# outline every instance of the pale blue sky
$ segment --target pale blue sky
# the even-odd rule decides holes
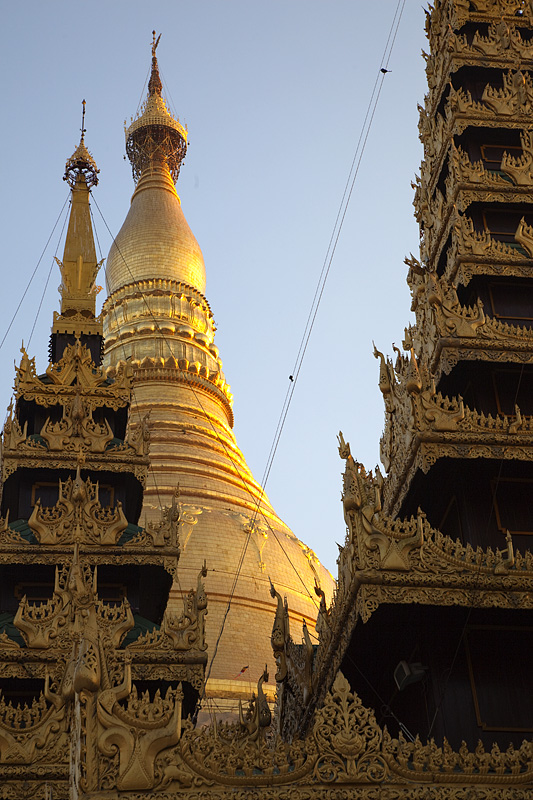
[[[207,271],[207,296],[218,324],[217,341],[234,396],[237,440],[258,480],[262,475],[355,148],[397,2],[352,0],[220,0],[140,2],[34,2],[4,5],[1,50],[3,81],[0,177],[4,312],[0,326],[1,340],[68,193],[62,178],[64,163],[79,141],[81,99],[87,99],[86,140],[102,172],[94,195],[112,232],[117,233],[127,212],[133,186],[129,163],[124,162],[123,122],[136,112],[149,67],[152,28],[163,33],[158,53],[167,99],[189,129],[190,147],[177,187],[186,217],[203,250]],[[336,433],[342,429],[355,457],[369,468],[376,464],[384,414],[371,342],[390,353],[392,340],[400,345],[410,315],[403,257],[418,250],[418,229],[413,217],[411,181],[419,167],[421,151],[417,136],[417,106],[425,93],[423,11],[420,2],[407,0],[376,116],[315,327],[267,488],[277,512],[335,573],[336,544],[345,539]],[[0,393],[0,409],[8,405],[20,342],[29,338],[59,236],[57,229],[20,313],[0,352],[3,383]],[[29,350],[44,371],[52,313],[58,306],[58,271],[54,266]],[[95,208],[96,229],[105,256],[110,238]]]

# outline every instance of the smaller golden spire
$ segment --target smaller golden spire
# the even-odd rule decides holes
[[[86,147],[84,139],[85,129],[85,99],[82,103],[82,121],[80,142],[73,154],[67,161],[64,178],[71,188],[71,208],[62,261],[56,259],[61,271],[61,313],[55,312],[51,334],[82,335],[102,335],[102,321],[96,318],[96,308],[95,299],[99,288],[94,285],[101,262],[97,262],[89,202],[89,189],[98,183],[98,169],[94,160]]]

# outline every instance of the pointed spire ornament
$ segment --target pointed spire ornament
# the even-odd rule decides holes
[[[155,30],[151,33],[153,34],[152,53],[152,59],[151,76],[148,85],[149,96],[156,94],[160,96],[162,91],[162,82],[159,73],[156,51],[158,45],[161,38],[161,33],[156,41],[156,32]]]
[[[162,82],[160,77],[156,52],[161,36],[156,38],[156,32],[153,31],[151,76],[148,85],[148,96],[139,114],[125,131],[126,139],[126,152],[131,163],[134,181],[138,182],[144,172],[163,168],[168,170],[173,182],[177,181],[181,164],[186,155],[187,145],[187,129],[171,115],[162,96]]]
[[[96,317],[96,295],[100,289],[95,284],[97,274],[103,261],[97,261],[89,201],[90,189],[98,183],[98,169],[95,161],[85,145],[85,115],[86,101],[82,100],[82,119],[80,143],[66,163],[64,178],[71,188],[71,200],[70,215],[62,261],[56,258],[61,274],[61,284],[59,288],[61,296],[61,313],[54,312],[50,354],[52,360],[61,357],[62,347],[72,342],[72,337],[96,336],[101,343],[102,331],[102,320]],[[95,353],[101,348],[98,343]]]
[[[85,178],[85,184],[89,189],[98,184],[98,177],[99,170],[92,156],[85,145],[84,136],[86,130],[84,126],[86,105],[85,98],[82,102],[82,121],[80,142],[73,154],[66,162],[64,178],[73,189],[80,175]]]

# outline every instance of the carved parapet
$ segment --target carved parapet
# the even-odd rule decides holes
[[[445,278],[422,268],[418,263],[416,272],[411,265],[408,280],[413,298],[411,309],[416,313],[416,324],[406,329],[405,347],[413,347],[431,374],[438,380],[443,372],[447,374],[459,358],[495,361],[500,360],[526,362],[533,359],[533,332],[531,327],[510,324],[491,317],[486,317],[480,300],[472,307],[463,306],[459,301],[455,287]]]
[[[67,765],[69,756],[68,723],[64,709],[58,709],[47,702],[43,694],[29,705],[16,705],[6,702],[4,698],[0,698],[0,781],[3,786],[2,772],[6,765],[32,766],[35,775],[36,765],[46,763],[53,768],[60,764]]]
[[[437,51],[448,30],[457,30],[463,27],[467,21],[477,21],[490,24],[488,36],[489,40],[494,36],[491,32],[493,28],[503,22],[508,30],[510,37],[514,35],[513,29],[530,25],[533,20],[532,11],[528,0],[476,0],[472,2],[468,0],[439,0],[431,5],[426,17],[426,31],[433,51]],[[512,45],[506,43],[504,28],[499,35],[503,38],[502,45],[504,49]]]
[[[124,546],[128,548],[136,547],[141,544],[149,544],[155,547],[170,547],[179,554],[180,545],[179,538],[179,533],[182,514],[179,502],[179,486],[175,493],[170,507],[164,507],[161,511],[161,519],[157,522],[148,522],[143,529]]]
[[[485,66],[500,69],[516,68],[516,64],[527,63],[532,56],[533,48],[530,41],[521,35],[521,27],[524,18],[510,15],[506,18],[502,17],[489,19],[489,26],[485,33],[478,30],[470,37],[453,29],[450,23],[430,33],[431,54],[425,54],[429,91],[426,102],[429,113],[434,113],[450,74],[465,66]]]
[[[424,513],[420,509],[415,517],[408,519],[396,519],[381,509],[381,493],[376,493],[376,478],[359,464],[357,479],[360,487],[361,505],[344,510],[348,528],[347,542],[352,542],[350,580],[339,583],[338,601],[350,592],[351,583],[357,574],[360,578],[364,570],[372,570],[396,572],[411,572],[414,582],[425,583],[422,575],[433,575],[435,585],[449,585],[450,577],[454,585],[459,586],[467,577],[484,576],[490,581],[497,575],[508,575],[515,586],[527,587],[533,579],[533,554],[528,551],[515,555],[511,538],[507,536],[507,548],[502,551],[485,550],[479,547],[475,549],[445,535],[430,525]],[[345,547],[341,556],[349,554]],[[336,615],[333,607],[329,614]]]
[[[30,437],[24,442],[20,443],[16,449],[4,451],[2,462],[2,477],[3,481],[19,469],[32,469],[45,468],[53,470],[59,469],[76,471],[81,459],[86,470],[124,472],[133,474],[141,484],[145,485],[149,462],[148,456],[137,455],[132,447],[126,444],[111,442],[111,446],[103,453],[95,452],[85,448],[49,451],[43,443]]]
[[[474,275],[493,276],[499,276],[529,278],[533,277],[533,261],[521,244],[514,244],[493,239],[488,233],[475,233],[472,237],[472,230],[468,220],[463,216],[460,223],[456,226],[451,239],[451,243],[447,250],[444,274],[448,281],[457,285],[467,285]],[[464,236],[461,229],[464,223],[466,230]]]
[[[503,73],[503,88],[486,85],[480,100],[474,99],[469,91],[461,87],[456,89],[451,86],[445,109],[446,127],[454,126],[454,120],[461,119],[463,127],[466,122],[473,124],[512,125],[512,127],[527,127],[530,123],[531,105],[533,101],[533,81],[527,72],[511,69]],[[436,147],[432,147],[428,140],[428,150],[424,152],[428,156],[440,152]]]
[[[532,770],[533,743],[525,740],[519,748],[486,750],[480,742],[473,752],[463,745],[456,751],[445,741],[439,745],[434,741],[408,740],[402,735],[395,739],[377,723],[374,712],[363,704],[340,671],[334,670],[328,687],[323,690],[323,703],[314,716],[303,716],[295,709],[285,728],[285,741],[278,735],[271,740],[257,733],[259,726],[244,718],[244,722],[217,724],[196,729],[180,719],[181,701],[178,689],[153,701],[129,687],[112,686],[92,696],[84,691],[75,702],[77,727],[85,745],[72,758],[71,781],[83,798],[100,791],[99,775],[114,796],[138,798],[149,790],[165,799],[181,795],[197,798],[207,792],[211,800],[263,796],[269,800],[288,797],[314,799],[355,796],[368,800],[382,794],[402,800],[422,800],[430,790],[440,800],[489,797],[493,800],[529,800],[533,786]],[[10,799],[23,800],[30,784],[11,778],[9,763],[1,764],[2,788],[8,786]],[[66,798],[62,788],[67,776],[59,771],[60,779],[54,782],[54,797]],[[252,715],[258,706],[252,702]]]
[[[461,397],[448,398],[430,388],[418,393],[397,393],[398,405],[394,415],[387,415],[385,429],[381,442],[382,459],[389,473],[385,486],[384,504],[388,510],[397,509],[400,497],[405,495],[413,473],[419,468],[426,472],[439,458],[472,458],[481,457],[490,458],[529,459],[533,446],[533,417],[523,415],[517,406],[514,414],[485,414],[465,406]]]
[[[482,160],[471,162],[467,153],[454,145],[452,138],[448,165],[449,171],[445,181],[445,196],[438,186],[433,186],[435,176],[428,174],[427,162],[422,163],[422,176],[416,179],[414,202],[416,217],[421,227],[421,258],[429,263],[436,263],[442,246],[453,228],[457,234],[461,216],[468,212],[469,206],[473,203],[485,202],[496,203],[527,203],[533,184],[533,154],[530,130],[521,130],[522,154],[518,156],[504,153],[498,171],[486,169]],[[470,235],[471,229],[463,232]]]
[[[97,464],[96,468],[112,468],[116,465],[117,471],[127,463],[133,472],[139,464],[148,464],[149,435],[145,424],[140,426],[140,433],[130,441],[123,442],[115,438],[109,422],[104,417],[102,422],[97,422],[93,419],[94,397],[90,391],[83,393],[78,385],[62,392],[60,396],[55,396],[55,403],[48,403],[49,397],[43,404],[62,405],[64,411],[60,420],[54,421],[48,416],[39,432],[27,436],[27,422],[22,430],[17,418],[12,416],[12,406],[3,431],[3,474],[4,480],[18,468],[25,466],[32,468],[36,460],[41,460],[53,468],[57,465],[68,469],[73,461],[91,461]],[[100,461],[107,462],[105,467],[97,465]],[[35,401],[40,402],[39,398],[33,397]]]
[[[519,252],[515,246],[510,243],[493,238],[488,231],[476,231],[472,221],[465,214],[459,218],[454,229],[455,236],[460,244],[459,251],[461,255],[466,254],[472,255],[477,257],[496,258],[510,260],[523,258],[524,254]],[[520,225],[515,236],[518,243],[523,246],[523,242],[516,237],[520,235]],[[527,256],[531,254],[526,251]]]
[[[473,196],[470,202],[479,199],[475,194],[486,193],[491,190],[508,194],[529,184],[528,157],[506,155],[499,171],[490,171],[482,168],[479,162],[471,163],[469,158],[458,152],[454,152],[453,137],[461,134],[468,126],[480,126],[496,128],[504,126],[529,131],[531,127],[531,116],[529,108],[533,99],[533,80],[529,89],[531,96],[519,111],[499,114],[482,100],[473,100],[469,92],[461,88],[451,89],[444,106],[443,115],[431,113],[419,105],[419,134],[424,147],[424,159],[422,163],[420,179],[422,191],[416,187],[415,204],[419,221],[423,218],[424,207],[429,213],[429,203],[434,210],[441,206],[449,210],[441,215],[444,220],[454,204],[459,185],[466,194],[470,192]],[[437,184],[446,160],[450,171],[445,182],[446,192],[445,204],[440,198]],[[487,86],[487,99],[494,104],[503,102],[497,93],[501,91]],[[425,219],[431,225],[436,223],[428,212]],[[510,73],[506,73],[508,82]],[[462,207],[467,207],[464,201]]]
[[[83,631],[89,618],[93,619],[92,626],[98,626],[102,640],[112,647],[118,648],[127,631],[134,627],[134,619],[128,601],[124,599],[119,604],[111,605],[99,601],[96,592],[96,571],[92,572],[87,566],[82,566],[79,561],[78,549],[76,548],[72,563],[69,567],[64,566],[61,570],[56,569],[54,590],[52,598],[46,602],[29,604],[25,597],[21,600],[14,619],[14,624],[21,632],[29,648],[44,649],[55,644],[60,637],[67,642],[69,649],[72,643]]]
[[[87,408],[92,410],[104,406],[117,410],[127,405],[131,396],[132,370],[126,365],[116,373],[115,381],[111,383],[103,368],[95,366],[88,348],[78,340],[74,345],[67,345],[60,360],[49,365],[42,379],[36,374],[35,359],[30,359],[23,347],[20,366],[16,368],[15,389],[15,397],[34,401],[43,406],[66,405],[79,392],[83,398]]]

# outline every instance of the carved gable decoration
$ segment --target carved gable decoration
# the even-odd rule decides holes
[[[69,478],[65,481],[59,481],[59,499],[55,506],[48,508],[42,506],[38,497],[28,524],[41,545],[83,543],[116,545],[122,532],[126,529],[128,523],[119,501],[115,508],[103,508],[99,500],[98,483],[94,483],[88,478],[85,482],[81,479],[79,466],[76,479]]]
[[[78,392],[87,407],[93,409],[104,405],[116,410],[128,404],[132,385],[132,371],[125,365],[117,373],[114,382],[110,382],[103,368],[95,366],[88,348],[77,339],[75,344],[67,345],[60,360],[49,365],[44,376],[39,377],[36,372],[34,357],[30,359],[23,347],[20,366],[16,368],[15,391],[16,397],[23,397],[27,400],[33,400],[45,407],[59,404],[68,406]]]

